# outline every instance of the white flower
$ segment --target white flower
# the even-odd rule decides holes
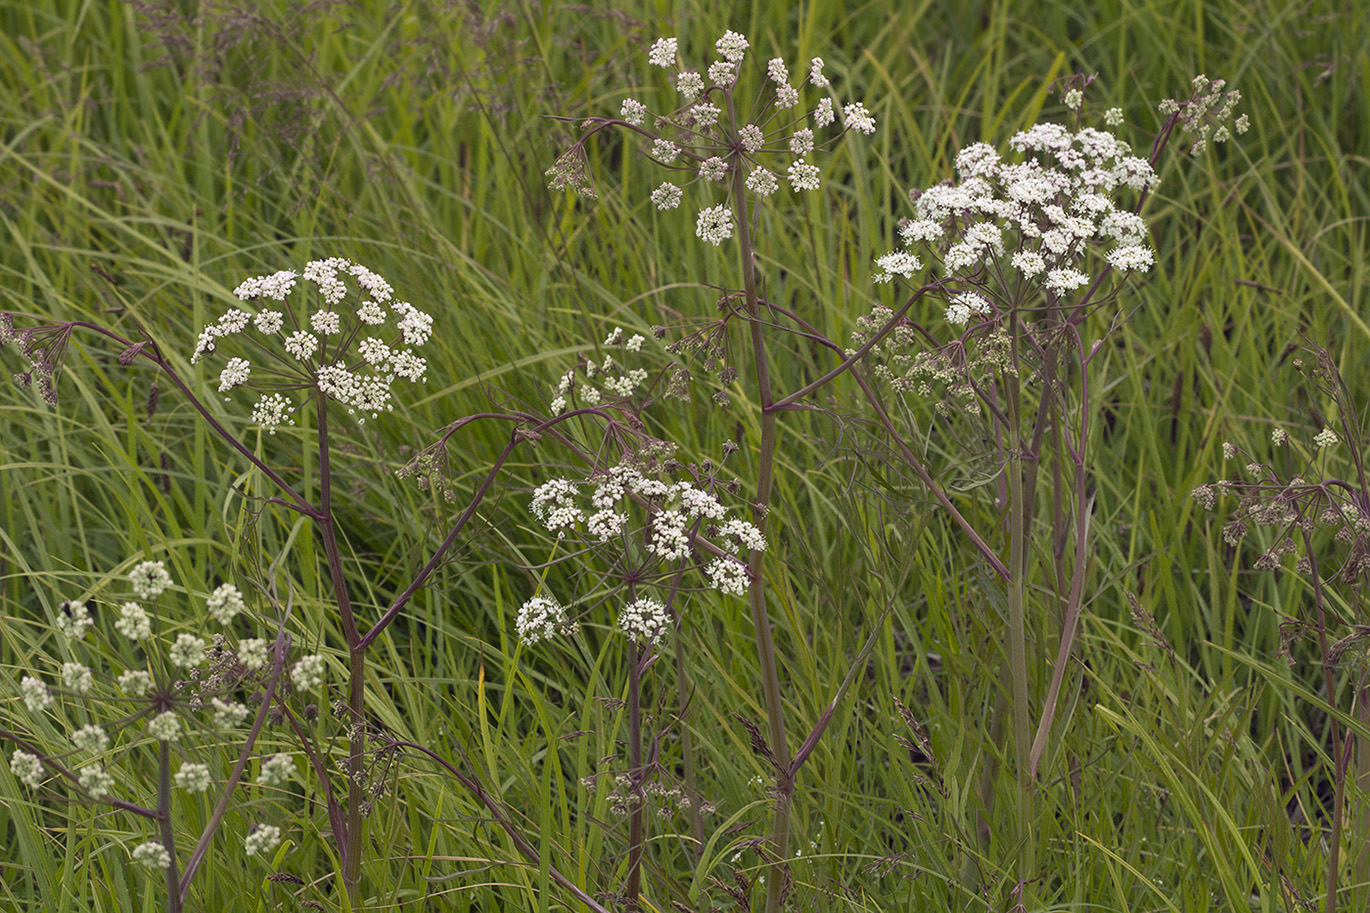
[[[286,351],[298,360],[306,361],[317,351],[318,343],[316,336],[304,331],[296,331],[286,338],[284,345]]]
[[[660,38],[654,42],[649,51],[648,59],[649,64],[664,68],[670,68],[675,66],[678,50],[678,38],[672,37],[670,38]]]
[[[733,64],[727,61],[716,61],[708,67],[707,74],[711,83],[718,85],[725,85],[731,81],[733,74]]]
[[[590,515],[586,522],[587,532],[601,541],[608,541],[620,535],[628,520],[627,515],[606,509]]]
[[[269,643],[265,639],[255,638],[250,638],[239,641],[237,653],[239,661],[245,668],[251,671],[255,671],[264,667],[268,659],[268,651]]]
[[[620,109],[620,118],[629,124],[635,126],[640,126],[644,121],[648,110],[645,105],[633,99],[624,99]]]
[[[644,337],[638,334],[635,334],[627,340],[624,345],[625,349],[629,352],[636,353],[640,352],[645,341]]]
[[[11,756],[10,771],[22,782],[32,788],[37,788],[41,785],[43,778],[43,769],[41,761],[38,756],[16,749]]]
[[[1048,273],[1045,284],[1048,289],[1059,295],[1083,286],[1089,282],[1089,276],[1077,270],[1067,268],[1053,270]]]
[[[1115,210],[1106,214],[1099,224],[1099,232],[1106,237],[1115,238],[1121,242],[1138,241],[1145,237],[1146,231],[1145,221],[1139,216],[1132,212]]]
[[[824,87],[830,83],[822,71],[824,64],[823,58],[816,57],[811,59],[811,65],[809,75],[809,79],[812,85],[816,87]]]
[[[712,587],[726,594],[738,596],[745,595],[750,583],[747,565],[740,560],[718,557],[707,566],[706,571]]]
[[[116,678],[116,683],[123,692],[132,696],[143,696],[151,686],[151,678],[148,672],[141,670],[128,670]]]
[[[148,724],[146,730],[149,737],[159,741],[174,741],[180,736],[181,724],[179,719],[173,711],[165,711],[151,718]]]
[[[675,492],[680,500],[680,508],[689,520],[693,520],[702,517],[710,519],[721,519],[726,511],[725,507],[710,493],[702,489],[695,488],[690,482],[679,482],[675,487]]]
[[[1320,449],[1336,445],[1340,439],[1330,427],[1326,427],[1314,437],[1314,443]]]
[[[97,798],[114,791],[114,778],[102,766],[92,765],[81,770],[78,775],[78,784],[90,795]]]
[[[386,309],[375,300],[367,300],[360,305],[356,313],[359,320],[364,324],[370,326],[376,326],[384,323],[387,313]]]
[[[721,537],[734,540],[739,548],[749,551],[766,550],[766,541],[760,530],[751,522],[738,518],[730,518],[720,526],[719,533]]]
[[[245,609],[245,603],[241,593],[235,585],[224,583],[215,589],[206,599],[206,607],[209,614],[221,625],[229,625],[235,616]]]
[[[253,319],[254,325],[258,331],[266,335],[273,335],[280,331],[284,322],[283,313],[274,311],[264,310],[258,312]]]
[[[137,597],[145,600],[155,598],[172,585],[172,580],[165,568],[165,563],[161,561],[146,561],[135,566],[128,576],[132,589]]]
[[[207,791],[211,784],[211,778],[209,769],[207,765],[196,763],[183,763],[173,778],[175,785],[191,793],[199,793]]]
[[[280,844],[281,832],[279,827],[272,825],[256,825],[244,840],[244,854],[250,856],[261,854],[265,855],[271,853]]]
[[[92,724],[88,724],[78,729],[72,733],[72,741],[78,750],[94,753],[100,753],[106,750],[109,744],[109,739],[102,727]]]
[[[40,679],[29,676],[25,676],[21,681],[20,686],[21,695],[28,710],[32,713],[38,713],[52,704],[53,700],[46,684]]]
[[[169,651],[169,658],[172,664],[181,668],[190,668],[198,665],[204,660],[205,652],[205,642],[200,638],[192,634],[182,633],[177,638]]]
[[[59,605],[56,615],[56,625],[63,635],[71,640],[82,640],[86,632],[94,623],[85,604],[80,602],[72,601],[64,601]]]
[[[583,520],[583,512],[575,506],[574,499],[576,492],[575,485],[564,479],[552,479],[537,488],[530,504],[530,511],[535,515],[548,531],[556,532],[561,530],[574,528],[576,524]],[[558,532],[559,539],[565,532]]]
[[[806,128],[797,131],[791,136],[789,144],[791,152],[798,156],[803,156],[813,151],[814,147],[814,135],[811,129]]]
[[[880,271],[872,279],[877,283],[890,281],[896,275],[908,279],[912,277],[913,273],[922,268],[922,264],[919,258],[908,252],[900,251],[888,253],[876,259],[876,263]]]
[[[717,124],[722,111],[718,106],[705,102],[697,102],[690,110],[692,120],[697,127],[710,127]]]
[[[774,193],[779,187],[779,182],[775,175],[765,168],[757,168],[750,173],[745,182],[746,188],[756,194],[762,196],[768,196]]]
[[[670,620],[662,603],[651,598],[641,598],[623,607],[618,619],[618,627],[627,635],[646,644],[654,644],[665,637]]]
[[[332,335],[341,333],[341,317],[337,312],[326,310],[321,310],[314,313],[310,319],[310,325],[316,333]]]
[[[819,127],[825,127],[830,125],[834,122],[835,118],[834,104],[831,98],[825,98],[820,100],[813,114],[815,124]]]
[[[727,163],[720,157],[715,156],[707,159],[700,165],[699,176],[705,180],[716,181],[722,181],[726,175],[727,171]]]
[[[83,694],[89,691],[93,684],[93,676],[89,667],[77,662],[69,662],[62,664],[60,673],[63,683],[66,688],[79,694]]]
[[[251,370],[251,364],[244,358],[234,357],[228,361],[220,376],[219,392],[224,393],[244,384],[248,380]]]
[[[733,217],[731,211],[726,205],[721,204],[716,206],[707,208],[701,211],[697,220],[696,233],[697,237],[715,246],[732,237],[733,229]]]
[[[1020,250],[1014,254],[1011,260],[1011,265],[1025,277],[1030,278],[1043,272],[1047,266],[1041,255],[1035,252],[1024,250]]]
[[[521,641],[531,645],[569,631],[574,627],[567,619],[564,608],[551,596],[538,595],[529,599],[520,607],[516,620],[516,631]]]
[[[1271,440],[1274,445],[1283,445],[1287,443],[1288,438],[1288,434],[1283,428],[1275,427],[1271,433]]]
[[[769,61],[767,67],[767,71],[769,79],[778,84],[783,84],[787,82],[788,78],[788,68],[783,58],[776,57]]]
[[[740,129],[738,135],[743,149],[750,154],[755,154],[763,147],[765,140],[762,130],[754,124],[747,124]]]
[[[208,325],[200,334],[195,348],[190,359],[190,364],[196,364],[205,354],[216,350],[215,340],[219,337],[218,327]]]
[[[678,186],[664,181],[651,195],[651,201],[657,210],[668,210],[676,208],[680,205],[683,197],[682,189]]]
[[[943,235],[943,228],[940,222],[929,219],[904,222],[900,228],[900,235],[905,244],[911,244],[921,241],[935,241]]]
[[[234,293],[241,301],[262,297],[283,301],[291,291],[298,276],[295,272],[287,270],[277,272],[271,275],[247,279],[235,289]]]
[[[1062,98],[1064,105],[1071,110],[1079,110],[1083,102],[1083,92],[1078,88],[1072,88],[1065,92]]]
[[[972,314],[980,316],[985,316],[991,313],[991,305],[985,298],[974,292],[967,291],[957,294],[953,299],[953,307],[963,308],[968,316]],[[966,323],[965,320],[952,322]]]
[[[114,622],[114,629],[130,640],[141,640],[152,634],[152,621],[144,607],[135,602],[127,602],[119,607],[119,620]]]
[[[1151,166],[1147,160],[1136,157],[1127,157],[1118,161],[1112,172],[1113,179],[1137,191],[1145,190],[1158,180]]]
[[[1114,107],[1106,110],[1104,116],[1104,121],[1107,126],[1116,126],[1121,125],[1124,121],[1124,117],[1122,109],[1118,107]]]
[[[262,761],[261,767],[257,782],[266,785],[279,785],[286,782],[294,771],[294,764],[290,755],[286,753],[274,755]]]
[[[797,105],[799,101],[799,95],[797,90],[792,86],[787,84],[780,86],[777,90],[777,94],[776,107],[783,109],[791,108]]]
[[[862,102],[855,102],[845,106],[843,110],[843,119],[846,127],[868,135],[875,133],[875,121]]]
[[[692,101],[705,89],[704,81],[697,71],[686,71],[680,73],[677,78],[676,85],[678,91],[686,101]]]
[[[249,713],[248,708],[238,702],[228,702],[214,696],[210,702],[213,712],[213,724],[216,729],[230,729],[243,725]]]
[[[743,35],[729,30],[714,44],[720,56],[734,63],[740,61],[749,47],[749,42]]]
[[[380,302],[387,301],[392,297],[393,290],[387,281],[362,265],[353,263],[348,266],[348,272],[358,279],[358,284],[372,295],[373,300]]]
[[[959,150],[955,160],[955,170],[962,179],[973,177],[991,177],[997,174],[1000,158],[996,148],[986,143],[976,143]]]
[[[688,536],[686,530],[687,519],[682,512],[674,510],[666,510],[658,514],[653,520],[652,538],[648,546],[648,551],[667,561],[679,560],[688,556],[690,552]]]
[[[321,297],[330,305],[338,303],[346,294],[346,286],[336,275],[337,271],[348,266],[350,262],[343,258],[333,257],[328,259],[308,262],[303,272],[303,278],[318,284]]]
[[[325,662],[323,657],[319,655],[305,655],[295,665],[292,672],[293,681],[297,688],[303,691],[312,691],[324,682],[325,676]]]
[[[405,345],[418,346],[423,345],[431,335],[432,330],[433,318],[425,312],[419,310],[406,302],[398,302],[393,308],[402,315],[397,325],[402,332],[402,337]]]
[[[289,421],[288,415],[291,410],[291,403],[279,393],[274,393],[263,396],[253,410],[252,421],[263,426],[269,433],[274,435],[278,426]]]
[[[799,192],[803,190],[817,190],[820,184],[819,179],[820,172],[817,166],[801,161],[795,161],[788,167],[787,174],[794,192]]]
[[[171,864],[171,855],[161,843],[154,841],[148,841],[135,848],[132,853],[133,860],[150,869],[161,871],[167,869]]]
[[[358,351],[365,363],[373,367],[384,365],[390,360],[393,351],[382,341],[374,337],[364,337],[358,345]]]
[[[1138,245],[1123,245],[1110,252],[1107,258],[1114,268],[1122,272],[1135,271],[1148,272],[1154,264],[1154,253],[1149,247]]]

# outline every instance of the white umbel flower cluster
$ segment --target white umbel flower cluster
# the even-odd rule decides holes
[[[1146,223],[1134,213],[1115,208],[1114,197],[1125,190],[1137,193],[1151,188],[1158,179],[1147,160],[1133,155],[1128,145],[1109,132],[1089,127],[1074,131],[1055,124],[1039,124],[1009,139],[1010,159],[985,142],[964,147],[956,157],[957,184],[939,184],[923,191],[915,201],[915,219],[901,225],[901,239],[924,256],[912,260],[940,265],[942,273],[971,280],[1011,267],[1017,279],[1035,284],[1053,297],[1066,298],[1091,284],[1107,262],[1119,273],[1147,271],[1155,264],[1154,252],[1146,242]],[[918,268],[895,253],[877,257],[875,280],[910,279]],[[987,300],[981,308],[961,294],[947,301],[947,321],[964,325],[973,314],[990,314]]]
[[[56,625],[63,635],[71,640],[82,640],[86,632],[94,623],[85,604],[73,601],[64,601],[58,608],[56,615]]]
[[[750,42],[743,34],[729,30],[713,44],[719,59],[688,69],[681,65],[678,38],[658,38],[648,49],[648,63],[673,72],[674,86],[683,105],[655,115],[639,99],[623,99],[616,118],[592,118],[586,138],[606,126],[628,126],[648,140],[648,156],[673,171],[685,171],[702,184],[721,181],[729,174],[743,174],[745,191],[755,204],[776,194],[783,176],[796,193],[820,188],[820,168],[804,158],[819,147],[813,131],[834,125],[841,113],[842,129],[871,135],[875,129],[875,119],[863,103],[836,100],[819,57],[793,68],[780,56],[765,62],[765,87],[747,112],[739,111],[740,98],[735,95]],[[547,170],[551,189],[569,189],[593,197],[582,140]],[[703,206],[696,219],[697,237],[716,246],[733,237],[735,221],[742,216],[727,203]],[[664,182],[652,192],[651,201],[658,210],[676,209],[683,202],[682,182]],[[803,103],[804,89],[823,93],[811,107]],[[791,72],[804,73],[796,84],[791,82]],[[777,119],[776,110],[788,112]]]
[[[258,825],[246,837],[244,843],[244,855],[251,856],[260,854],[266,855],[274,851],[281,841],[281,831],[279,827],[272,825]]]
[[[630,368],[610,355],[599,361],[587,359],[583,364],[584,382],[577,386],[577,373],[574,369],[562,375],[553,389],[553,398],[549,404],[549,411],[553,416],[566,412],[573,397],[583,405],[594,406],[610,398],[631,399],[648,381],[648,372],[642,368]],[[640,335],[626,336],[622,328],[615,328],[604,342],[603,346],[619,348],[619,357],[624,363],[632,360],[629,356],[639,356],[646,339]]]
[[[134,861],[150,869],[161,871],[169,867],[171,863],[171,856],[167,849],[159,842],[149,841],[140,845],[133,850],[132,855]]]
[[[633,501],[650,504],[653,508],[648,525],[647,552],[664,561],[680,561],[691,555],[691,529],[697,526],[710,534],[712,542],[736,556],[766,548],[765,538],[755,525],[741,518],[726,518],[727,509],[713,494],[686,480],[666,483],[632,466],[621,465],[589,479],[590,504],[581,504],[582,486],[567,479],[553,479],[536,488],[529,508],[546,529],[562,537],[582,530],[589,541],[608,542],[621,536],[628,525]],[[737,596],[745,592],[749,582],[747,567],[740,558],[719,556],[706,570],[712,587]]]
[[[637,641],[649,645],[653,645],[663,640],[668,631],[671,620],[662,602],[648,598],[641,598],[624,606],[621,611],[617,623],[620,630]]]
[[[537,595],[526,601],[519,610],[516,621],[516,631],[521,641],[527,644],[532,645],[560,634],[567,634],[575,630],[576,625],[567,618],[564,608],[552,597],[545,595]]]
[[[190,361],[195,364],[237,335],[255,332],[253,352],[266,353],[260,365],[240,356],[229,358],[219,376],[219,393],[270,383],[271,389],[260,396],[252,411],[252,420],[270,433],[289,421],[297,405],[280,392],[283,377],[291,387],[313,389],[342,405],[361,422],[393,409],[391,387],[398,378],[415,384],[425,379],[427,362],[415,352],[432,334],[432,317],[407,302],[395,300],[390,283],[367,268],[344,258],[335,257],[308,262],[301,274],[285,270],[243,281],[234,293],[243,302],[288,302],[300,279],[314,286],[317,295],[301,302],[299,310],[262,308],[254,315],[233,308],[201,332]],[[345,341],[359,340],[359,357],[342,347],[338,337]],[[636,116],[637,107],[625,106],[628,116]],[[388,335],[383,327],[393,325]]]

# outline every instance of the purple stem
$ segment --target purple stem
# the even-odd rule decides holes
[[[283,670],[291,639],[282,629],[278,633],[275,645],[276,657],[272,675],[266,687],[261,704],[250,731],[218,802],[185,867],[179,882],[179,891],[182,902],[187,897],[189,886],[227,809],[231,797],[251,756],[256,740],[264,726],[276,688]]]

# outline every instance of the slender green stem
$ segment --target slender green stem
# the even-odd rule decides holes
[[[170,743],[164,740],[159,742],[158,810],[158,819],[161,842],[169,855],[170,861],[164,872],[167,889],[167,913],[181,913],[182,907],[174,832],[172,827],[170,810],[171,794]]]

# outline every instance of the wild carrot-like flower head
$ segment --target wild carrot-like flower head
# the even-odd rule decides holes
[[[361,422],[393,408],[391,388],[397,378],[414,384],[425,379],[427,364],[416,352],[432,334],[432,317],[407,302],[396,300],[390,283],[360,264],[338,257],[308,262],[301,275],[289,270],[245,280],[234,291],[239,300],[256,303],[255,313],[233,308],[201,332],[191,359],[193,364],[231,342],[252,357],[236,356],[228,358],[220,374],[218,390],[224,394],[242,386],[262,392],[253,412],[253,420],[272,433],[301,405],[287,394],[294,390],[312,390],[341,404]],[[313,289],[295,292],[301,279]]]
[[[1076,132],[1055,124],[1040,124],[1011,137],[1007,156],[989,144],[977,143],[962,149],[954,160],[958,182],[938,184],[912,195],[915,218],[900,223],[899,234],[907,249],[880,256],[875,280],[910,279],[924,269],[924,257],[940,275],[960,280],[961,289],[944,294],[948,322],[965,326],[972,317],[986,319],[1016,306],[1069,300],[1092,282],[1106,263],[1119,273],[1149,270],[1155,261],[1143,219],[1115,206],[1117,195],[1147,191],[1157,179],[1148,160],[1132,155],[1130,147],[1112,134],[1089,126]]]
[[[625,127],[644,138],[646,155],[676,175],[652,191],[651,201],[658,210],[676,209],[683,201],[685,184],[700,184],[707,196],[725,201],[700,208],[695,235],[716,246],[733,236],[735,213],[726,200],[727,187],[710,190],[709,185],[742,177],[746,193],[753,202],[772,196],[786,183],[794,193],[820,188],[820,170],[806,157],[831,144],[846,129],[868,134],[875,132],[875,119],[861,102],[842,103],[833,95],[822,58],[814,58],[794,71],[782,57],[768,61],[761,89],[751,109],[740,109],[742,65],[751,46],[746,37],[730,30],[714,44],[719,59],[692,67],[681,63],[677,38],[659,38],[648,51],[648,63],[671,72],[673,103],[654,114],[640,99],[625,99],[619,107],[617,119],[600,117],[587,120],[588,133],[547,171],[552,190],[569,189],[591,198],[596,195],[589,177],[583,143],[587,137],[609,126]],[[805,89],[825,91],[806,108],[802,103]],[[821,136],[837,122],[840,111],[842,130]]]

